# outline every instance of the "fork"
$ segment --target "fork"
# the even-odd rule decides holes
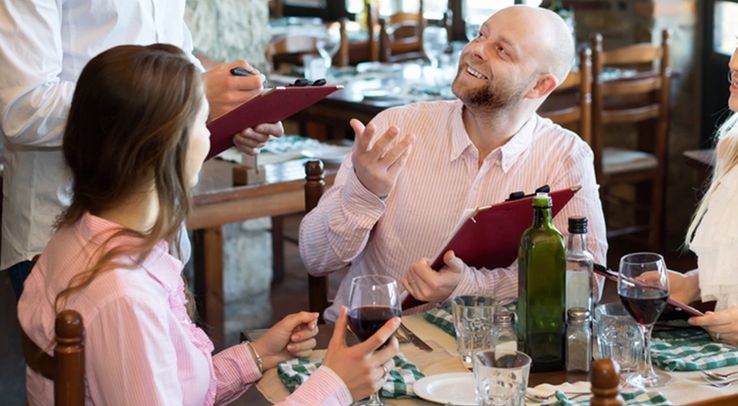
[[[738,381],[738,377],[726,379],[719,380],[705,379],[705,382],[710,385],[717,388],[722,388],[730,385],[733,383]]]
[[[725,380],[732,376],[736,374],[738,374],[738,370],[726,373],[721,373],[708,370],[701,370],[700,372],[708,378],[716,381]]]
[[[542,403],[550,401],[555,399],[556,392],[548,396],[542,396],[531,394],[526,392],[525,397],[529,400],[534,401],[532,402]],[[576,393],[568,393],[564,392],[568,400],[576,399],[577,398],[592,395],[589,393],[580,392]]]

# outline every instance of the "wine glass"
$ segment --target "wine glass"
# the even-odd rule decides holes
[[[618,294],[624,306],[637,323],[643,339],[643,352],[637,372],[628,377],[627,382],[635,387],[649,388],[663,386],[669,382],[670,378],[667,374],[656,372],[651,364],[650,347],[651,335],[654,324],[666,306],[669,293],[669,284],[666,265],[662,256],[655,253],[633,253],[621,257],[618,278]]]
[[[326,62],[326,68],[330,69],[333,58],[339,49],[341,42],[340,30],[337,24],[331,24],[321,30],[316,41],[316,46],[320,55]]]
[[[351,329],[360,340],[364,341],[370,337],[390,319],[400,316],[401,312],[397,280],[391,277],[382,275],[366,275],[354,277],[351,283],[349,298],[348,322]],[[379,396],[379,392],[375,392],[365,403],[359,405],[374,406],[380,406],[384,405]]]
[[[423,31],[423,51],[430,61],[433,68],[437,68],[438,66],[439,58],[445,51],[448,45],[446,28],[435,26],[426,26]]]

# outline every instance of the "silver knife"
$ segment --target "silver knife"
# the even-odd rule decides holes
[[[427,344],[402,323],[401,322],[400,328],[405,336],[410,340],[413,345],[422,350],[428,352],[433,351],[432,347]]]

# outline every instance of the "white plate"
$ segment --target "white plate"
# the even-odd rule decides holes
[[[417,381],[414,385],[414,391],[417,396],[423,399],[443,404],[450,403],[456,406],[474,406],[476,403],[473,374],[470,372],[460,372],[458,373],[447,373],[427,376]]]
[[[322,145],[302,150],[301,153],[304,157],[318,159],[322,160],[325,163],[341,163],[346,155],[351,152],[352,147],[348,146]]]

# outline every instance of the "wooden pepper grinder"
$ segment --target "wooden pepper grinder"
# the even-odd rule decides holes
[[[619,393],[620,385],[619,368],[618,364],[610,359],[599,359],[592,362],[591,383],[592,397],[590,402],[591,406],[622,406],[625,404],[623,399]]]

